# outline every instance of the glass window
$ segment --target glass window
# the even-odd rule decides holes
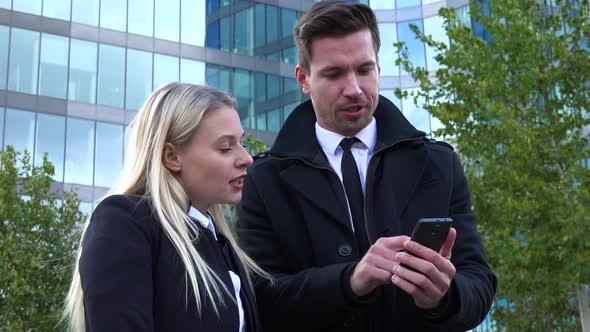
[[[124,135],[123,126],[119,125],[97,122],[96,129],[96,148],[95,161],[94,186],[109,187],[114,185],[121,171],[123,163],[123,147]]]
[[[395,0],[370,0],[370,7],[373,9],[394,9],[395,7]]]
[[[65,118],[61,116],[38,113],[37,120],[35,151],[35,165],[38,166],[42,165],[44,152],[48,154],[48,159],[53,165],[55,169],[54,180],[59,182],[63,181],[64,152],[65,138]]]
[[[64,99],[66,98],[67,77],[69,45],[69,38],[43,33],[41,37],[41,56],[39,72],[39,94],[41,95]]]
[[[206,71],[206,66],[204,62],[187,59],[182,58],[180,61],[180,81],[185,83],[202,84],[206,84],[206,79],[205,75]]]
[[[205,9],[207,0],[182,0],[181,5],[181,43],[204,47],[205,45],[205,38],[206,36],[205,31],[206,13]]]
[[[266,35],[267,43],[270,43],[274,41],[278,40],[279,32],[279,20],[278,22],[279,11],[277,7],[268,5],[266,7]]]
[[[270,53],[266,55],[266,59],[269,60],[273,61],[277,61],[277,62],[281,60],[281,51],[277,51],[277,52]]]
[[[395,63],[397,57],[397,53],[393,44],[397,42],[397,38],[396,23],[385,23],[383,24],[379,24],[379,29],[381,41],[381,46],[379,52],[379,60],[381,71],[381,76],[388,76],[399,75],[399,71]]]
[[[12,9],[11,8],[11,4],[12,0],[0,0],[0,8]]]
[[[284,77],[283,79],[284,89],[284,94],[295,91],[299,91],[300,88],[295,78]]]
[[[128,32],[131,33],[152,37],[153,35],[153,15],[154,5],[153,0],[128,0]]]
[[[100,0],[100,5],[101,9],[100,14],[100,27],[105,28],[121,31],[126,31],[127,3],[126,1],[116,0]]]
[[[154,80],[153,87],[154,89],[158,87],[171,82],[175,82],[179,80],[179,58],[175,57],[158,54],[154,54]]]
[[[235,34],[234,53],[252,55],[252,51],[254,43],[254,36],[252,28],[253,24],[253,18],[254,12],[252,7],[248,8],[239,12],[235,15],[235,22],[234,26],[235,30]]]
[[[25,111],[7,108],[6,113],[5,137],[4,139],[5,146],[12,145],[16,151],[24,152],[26,150],[31,154],[33,153],[34,145],[35,115],[35,113],[29,111]]]
[[[398,25],[398,37],[399,41],[403,41],[408,49],[408,54],[410,62],[416,67],[425,67],[425,56],[424,45],[421,40],[417,39],[415,33],[410,29],[410,25],[413,24],[417,26],[420,31],[423,31],[422,22],[421,20],[417,20],[413,21],[399,22]],[[401,68],[402,75],[407,73]]]
[[[123,100],[125,73],[125,49],[123,48],[104,44],[100,44],[99,51],[98,78],[98,103],[104,105],[120,108],[123,108]]]
[[[219,89],[228,93],[231,93],[230,89],[231,85],[231,69],[229,68],[211,64],[206,64],[206,80],[207,84],[211,86]]]
[[[282,8],[281,11],[281,34],[282,38],[292,37],[294,34],[295,27],[297,23],[297,12],[293,10]]]
[[[275,75],[271,75],[269,74],[267,78],[267,86],[268,90],[267,91],[267,97],[269,100],[275,98],[279,97],[282,93],[281,84],[281,77]]]
[[[402,106],[401,99],[397,98],[394,93],[394,90],[381,90],[380,89],[379,94],[385,97],[393,103],[400,111],[402,110]]]
[[[283,62],[291,64],[297,64],[297,52],[296,47],[291,47],[283,50]]]
[[[69,21],[70,19],[70,12],[71,0],[43,0],[43,16]]]
[[[300,104],[299,102],[295,102],[284,106],[283,109],[283,121],[286,120],[290,113]]]
[[[127,68],[126,91],[126,108],[129,109],[138,110],[143,104],[145,100],[152,90],[152,53],[128,49],[127,56]]]
[[[4,148],[3,147],[4,121],[4,108],[0,108],[0,149]]]
[[[266,123],[267,117],[267,113],[265,112],[261,113],[256,115],[256,129],[264,131],[268,130],[267,129]]]
[[[254,72],[255,90],[255,100],[258,101],[265,101],[266,99],[266,74],[257,72],[255,74]]]
[[[456,9],[456,13],[459,20],[464,26],[471,28],[471,17],[469,11],[470,10],[469,6],[465,6]]]
[[[448,45],[448,37],[446,36],[446,32],[443,25],[444,21],[441,16],[435,16],[424,19],[424,30],[426,35],[431,35],[433,39],[438,42],[443,42]],[[426,45],[426,55],[427,67],[429,71],[433,71],[441,67],[438,62],[435,58],[436,54],[435,49]]]
[[[92,214],[92,210],[93,210],[91,202],[81,202],[80,201],[78,210],[85,214],[87,218]]]
[[[255,4],[255,18],[254,22],[255,28],[254,26],[255,36],[255,47],[261,47],[266,44],[266,21],[265,4]]]
[[[403,114],[409,121],[415,127],[419,130],[424,131],[426,134],[430,134],[430,115],[427,111],[422,108],[424,103],[423,98],[419,98],[415,104],[413,95],[403,99],[402,102]],[[416,89],[411,89],[408,91],[412,91]]]
[[[280,128],[281,124],[281,117],[280,119],[281,114],[281,110],[280,108],[278,109],[272,110],[267,113],[267,130],[271,132],[278,132]]]
[[[219,37],[220,39],[219,25],[219,21],[215,21],[212,23],[207,25],[207,34],[206,32],[207,47],[218,49],[220,48],[220,44]]]
[[[8,89],[14,91],[32,94],[36,94],[37,90],[37,75],[39,56],[39,45],[40,33],[23,29],[11,28],[11,35],[10,59],[9,70]]]
[[[253,86],[250,77],[250,72],[245,70],[236,69],[234,73],[233,88],[233,94],[237,101],[238,107],[238,111],[244,127],[251,128],[252,124],[250,122],[250,102],[253,96]]]
[[[24,12],[36,15],[41,15],[42,1],[43,0],[14,0],[13,6],[13,10],[17,11]]]
[[[94,26],[98,26],[99,10],[99,0],[72,0],[72,21],[75,22]]]
[[[232,36],[231,36],[233,29],[233,16],[228,16],[220,19],[219,38],[219,49],[230,52],[232,49]]]
[[[75,39],[71,39],[70,60],[69,91],[68,99],[93,104],[96,100],[97,61],[97,43],[85,41]]]
[[[421,1],[419,0],[396,0],[396,2],[397,8],[410,7],[419,6],[421,5]]]
[[[7,65],[8,67],[8,55],[9,33],[9,27],[0,25],[0,90],[6,89],[6,82],[8,70]]]
[[[66,146],[65,167],[64,182],[88,185],[92,185],[94,146],[94,135],[95,125],[94,121],[71,118],[67,118]]]
[[[178,42],[179,40],[180,16],[180,0],[155,0],[155,37],[158,38]]]

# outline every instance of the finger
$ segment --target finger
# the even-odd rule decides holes
[[[410,267],[418,272],[414,272],[406,268],[401,267],[405,270],[422,275],[429,279],[434,284],[438,290],[446,290],[450,285],[450,281],[454,276],[455,272],[454,267],[449,261],[436,254],[438,256],[437,260],[442,264],[447,264],[450,266],[444,266],[442,270],[437,266],[431,262],[407,253],[400,253],[399,256],[400,263]],[[419,282],[422,280],[418,278],[413,278],[411,282]],[[396,273],[394,269],[394,274]]]
[[[405,249],[413,255],[424,260],[428,261],[436,267],[438,271],[441,271],[448,275],[454,275],[454,267],[451,262],[447,259],[443,258],[439,253],[431,249],[416,242],[410,241],[405,244]],[[453,235],[445,240],[451,248],[454,242],[454,239],[456,232],[453,232]],[[421,269],[419,270],[425,273],[427,272]]]
[[[448,234],[446,239],[442,246],[440,251],[440,255],[446,259],[450,260],[452,253],[452,251],[456,237],[456,231],[455,229],[451,227]]]
[[[384,245],[383,241],[378,240],[378,241],[369,248],[368,253],[368,254],[372,254],[380,256],[386,259],[397,263],[397,260],[396,255],[398,251],[393,250],[388,247]]]
[[[439,302],[442,297],[448,288],[448,286],[442,285],[438,285],[426,275],[416,272],[410,270],[401,266],[397,266],[394,270],[394,275],[399,278],[398,282],[402,285],[404,290],[414,297],[416,301],[430,301]],[[408,283],[415,287],[412,287],[406,283]],[[391,281],[394,281],[393,276]]]
[[[407,236],[401,235],[402,236],[386,237],[382,237],[377,240],[375,244],[377,244],[384,247],[394,251],[400,251],[404,249],[404,244],[410,240],[411,239]]]

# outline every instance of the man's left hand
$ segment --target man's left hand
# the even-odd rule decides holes
[[[456,272],[454,265],[450,261],[452,250],[456,236],[456,230],[452,227],[439,253],[410,240],[404,244],[405,249],[411,254],[400,252],[395,257],[400,263],[393,268],[393,275],[391,279],[394,284],[413,297],[415,304],[422,309],[435,309],[440,305],[443,298],[450,286],[452,280]],[[416,272],[398,265],[402,263],[420,272]]]

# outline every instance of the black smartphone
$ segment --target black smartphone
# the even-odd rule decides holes
[[[449,218],[422,218],[417,221],[411,236],[411,240],[429,248],[437,252],[439,252],[448,235],[450,229],[453,224],[453,219]],[[402,263],[402,266],[411,270],[415,271],[414,269]],[[405,249],[404,252],[408,252]]]

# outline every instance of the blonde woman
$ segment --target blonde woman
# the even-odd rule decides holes
[[[119,183],[95,209],[83,233],[74,276],[66,302],[65,316],[72,331],[200,331],[257,332],[261,330],[256,313],[256,303],[250,280],[251,273],[266,276],[237,246],[223,218],[219,204],[236,203],[240,200],[244,177],[252,159],[243,146],[244,135],[234,100],[223,92],[203,86],[172,83],[158,89],[150,95],[134,121],[124,169]]]

